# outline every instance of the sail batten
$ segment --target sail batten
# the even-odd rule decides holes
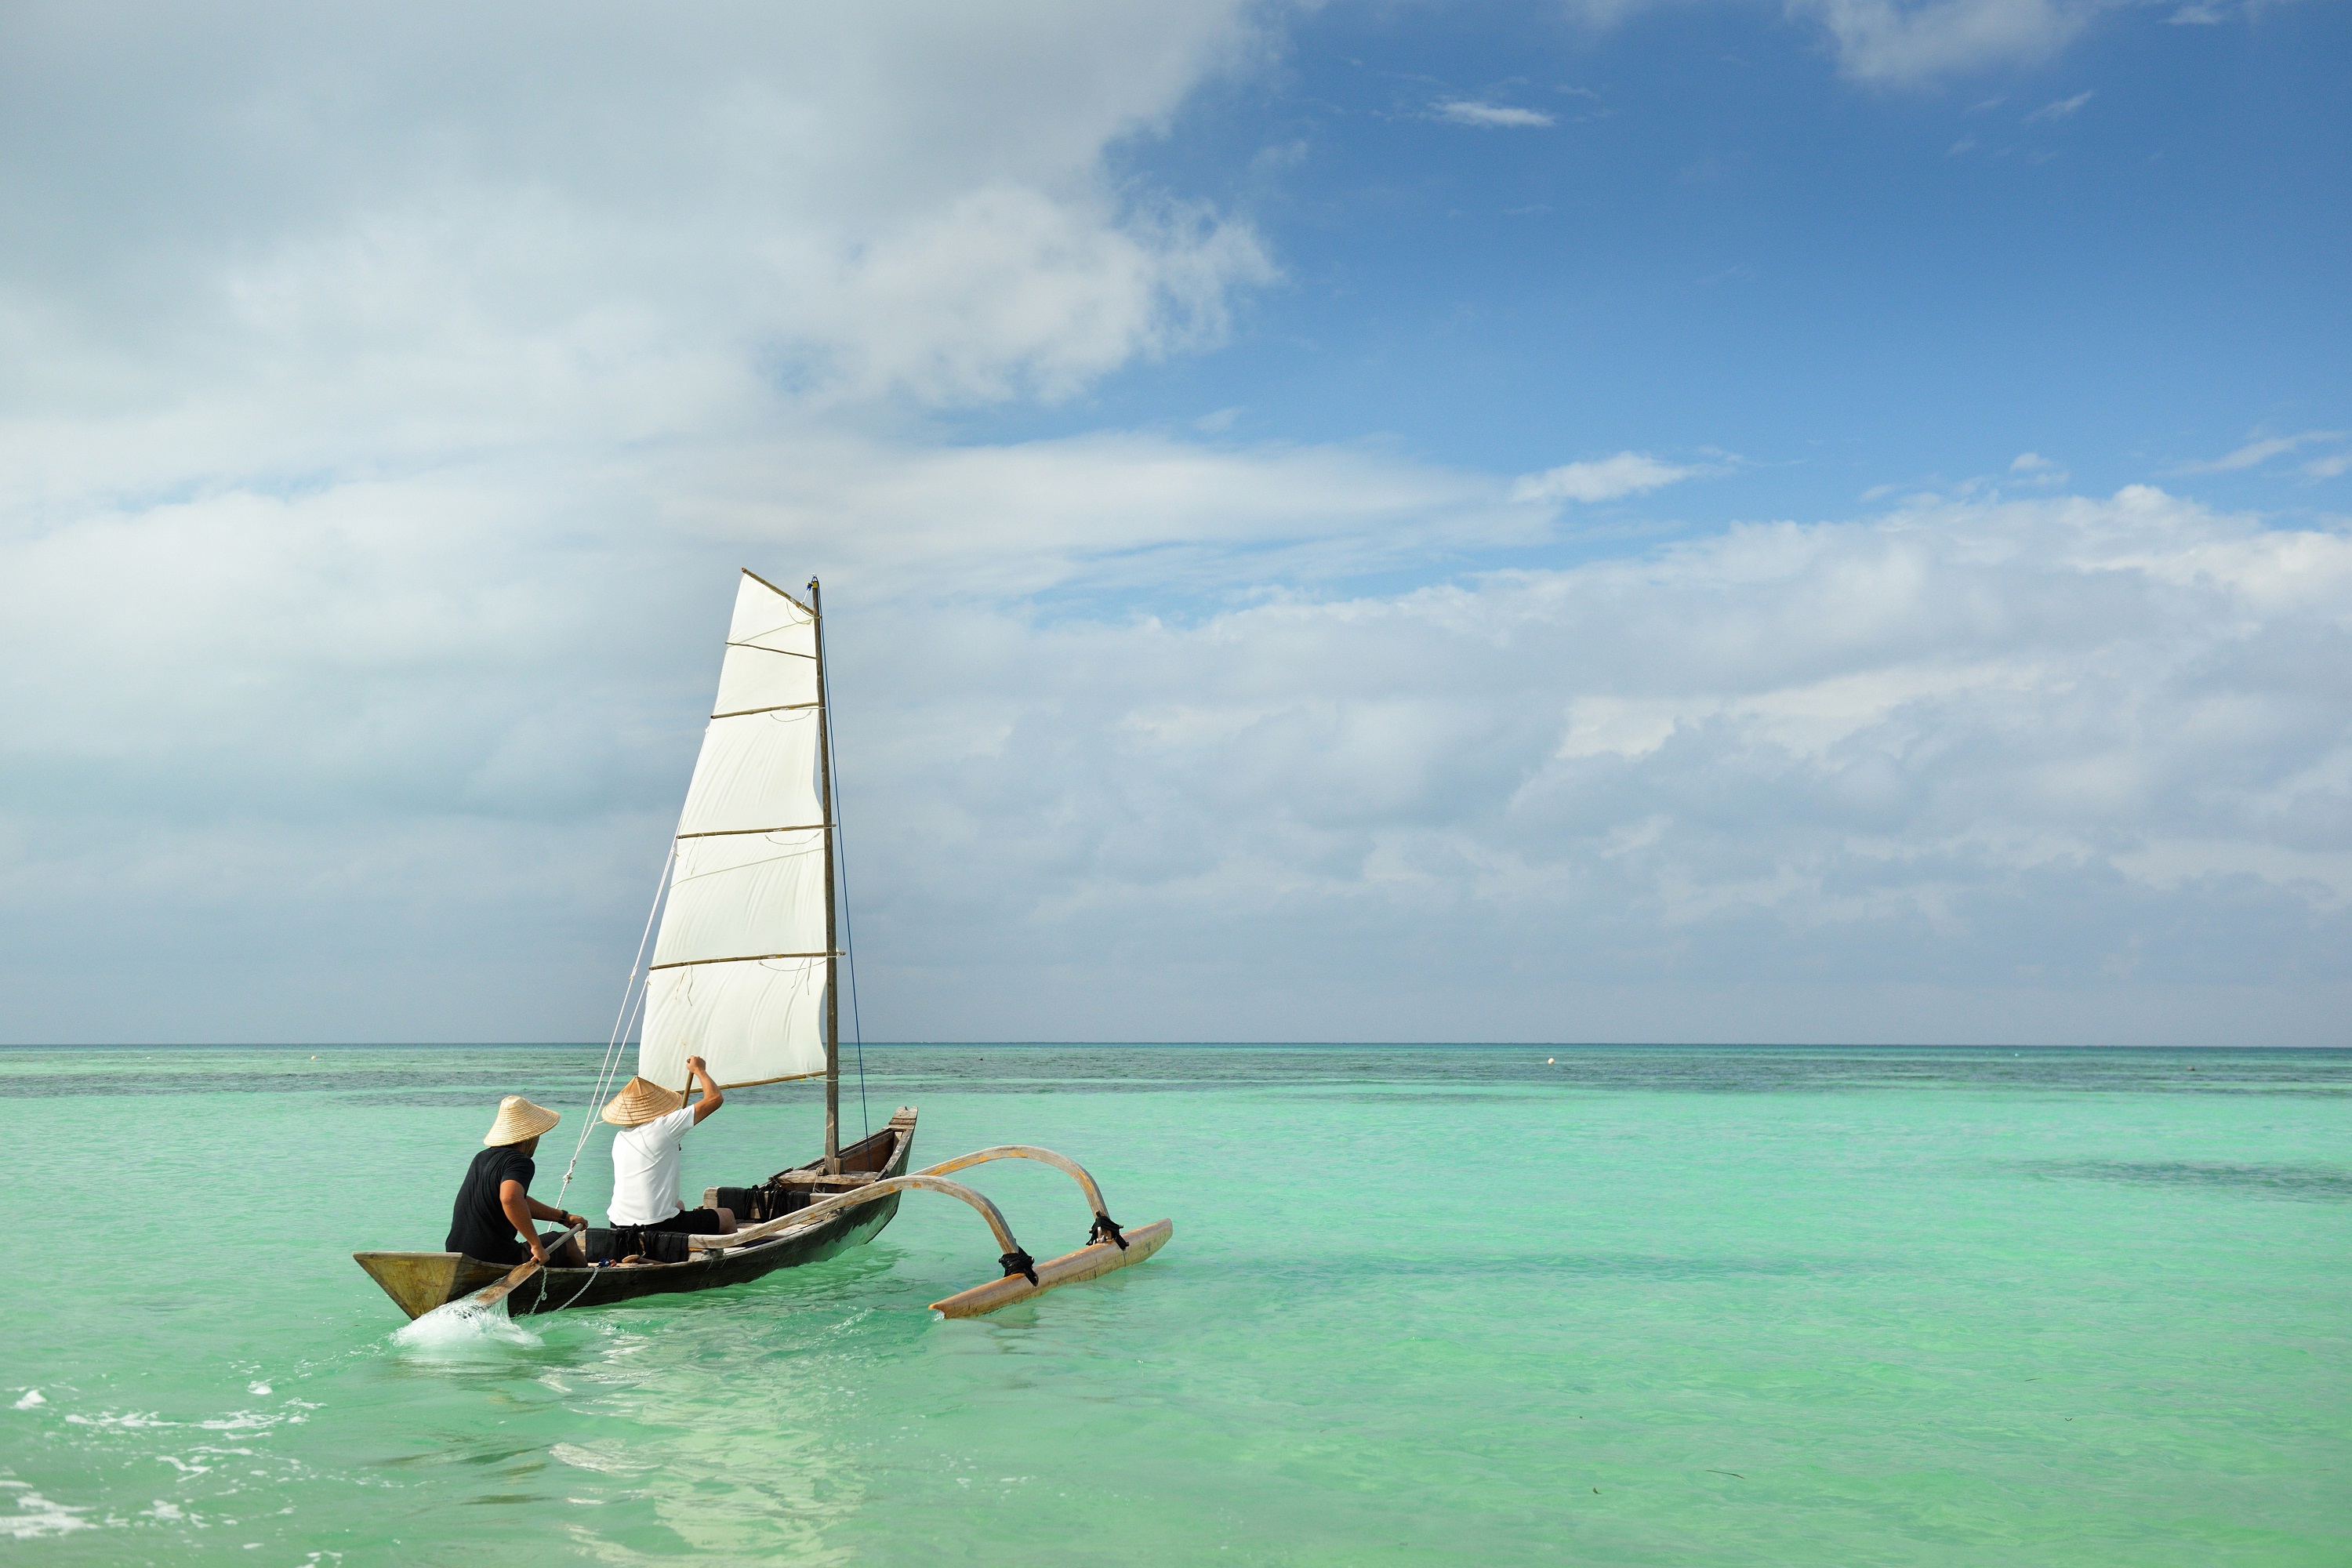
[[[723,712],[715,712],[709,716],[713,719],[745,717],[761,713],[789,710],[796,709],[813,709],[819,705],[814,701],[800,703],[780,704],[770,707],[750,709]]]
[[[741,580],[722,658],[718,690],[677,831],[662,915],[646,973],[646,1021],[638,1053],[638,1075],[667,1087],[685,1086],[687,1057],[702,1055],[721,1085],[737,1085],[812,1076],[824,1070],[831,829],[817,780],[822,726],[814,614],[748,572]]]
[[[682,833],[676,836],[678,839],[700,838],[789,832],[832,832],[831,824],[801,824],[769,827],[755,827],[713,830],[692,833]]]

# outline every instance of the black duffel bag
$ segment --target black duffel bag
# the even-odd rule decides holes
[[[807,1206],[810,1194],[805,1187],[788,1186],[772,1181],[756,1187],[719,1187],[715,1190],[716,1206],[730,1210],[739,1226],[754,1225],[775,1219]]]
[[[649,1261],[667,1263],[686,1262],[691,1258],[690,1237],[688,1232],[649,1230],[639,1226],[603,1229],[590,1228],[583,1240],[591,1265],[619,1262],[632,1257],[641,1257]]]

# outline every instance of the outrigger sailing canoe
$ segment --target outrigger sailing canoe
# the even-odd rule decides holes
[[[729,1202],[748,1223],[733,1234],[688,1237],[681,1261],[632,1260],[583,1268],[545,1268],[517,1284],[506,1300],[520,1314],[603,1306],[650,1295],[737,1286],[869,1240],[891,1220],[905,1192],[935,1192],[971,1205],[993,1232],[1004,1276],[933,1303],[947,1317],[980,1314],[1151,1257],[1173,1232],[1170,1220],[1124,1230],[1111,1220],[1097,1183],[1073,1161],[1033,1145],[1001,1145],[910,1173],[916,1110],[898,1108],[885,1130],[845,1148],[840,1145],[835,867],[838,852],[821,603],[814,579],[804,604],[746,570],[738,593],[715,702],[663,879],[650,960],[641,951],[621,1016],[645,1008],[635,1073],[651,1082],[689,1084],[685,1058],[698,1050],[722,1088],[824,1076],[824,1155],[740,1190],[706,1189],[705,1206]],[[991,1200],[949,1175],[1004,1157],[1042,1161],[1073,1176],[1093,1216],[1087,1245],[1042,1264],[1032,1260]],[[504,1281],[509,1268],[452,1252],[371,1251],[353,1257],[411,1318]],[[596,1099],[607,1089],[616,1051],[608,1052]]]

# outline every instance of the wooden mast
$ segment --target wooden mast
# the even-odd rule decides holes
[[[809,579],[809,606],[814,622],[818,710],[820,727],[819,777],[824,855],[825,1058],[824,1173],[839,1173],[839,1080],[836,908],[835,883],[835,829],[830,764],[830,733],[820,589],[817,578]]]

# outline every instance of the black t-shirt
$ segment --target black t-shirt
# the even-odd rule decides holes
[[[499,1204],[500,1186],[507,1179],[520,1182],[527,1192],[535,1172],[534,1162],[513,1145],[487,1147],[473,1159],[455,1203],[450,1231],[445,1242],[445,1250],[460,1252],[487,1263],[520,1263],[530,1253]]]

